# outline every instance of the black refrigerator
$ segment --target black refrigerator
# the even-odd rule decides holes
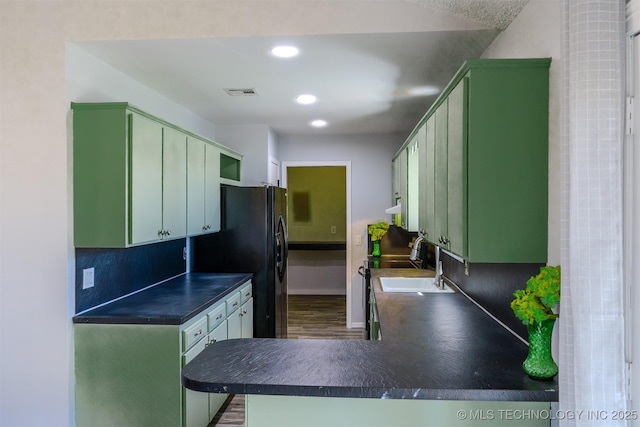
[[[287,287],[286,274],[288,250],[287,231],[287,196],[286,189],[272,186],[240,187],[223,185],[221,189],[221,231],[213,234],[194,237],[191,241],[192,271],[199,272],[253,273],[254,337],[263,338],[284,338],[287,334]]]

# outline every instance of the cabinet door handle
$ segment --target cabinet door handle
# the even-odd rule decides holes
[[[207,225],[203,225],[202,228],[203,231],[206,231],[207,229]]]
[[[158,236],[162,237],[164,235],[164,231],[162,230],[158,230]]]
[[[167,230],[166,233],[167,236],[171,235],[171,231],[169,230]]]

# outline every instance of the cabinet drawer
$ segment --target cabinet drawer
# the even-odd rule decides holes
[[[249,281],[246,285],[241,288],[240,293],[240,303],[243,304],[252,297],[252,285]]]
[[[184,351],[190,348],[201,339],[205,337],[207,333],[207,317],[205,316],[194,324],[182,331],[183,351]]]
[[[222,303],[217,306],[207,313],[208,323],[208,331],[210,332],[214,329],[224,321],[226,317],[226,304]]]
[[[237,291],[228,297],[226,301],[227,315],[228,316],[239,308],[241,304],[240,301],[241,296],[239,292]]]

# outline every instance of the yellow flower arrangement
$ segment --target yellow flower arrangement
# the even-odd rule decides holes
[[[523,290],[517,290],[514,294],[514,299],[510,305],[516,316],[526,325],[546,320],[556,319],[559,316],[551,310],[556,307],[560,300],[560,266],[547,266],[541,268],[539,274],[530,278],[526,283],[526,288]]]
[[[386,233],[390,225],[386,222],[382,221],[377,223],[369,225],[368,228],[368,232],[371,236],[371,241],[377,241],[381,240]]]

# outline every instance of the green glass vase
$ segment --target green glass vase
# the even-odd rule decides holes
[[[380,245],[380,241],[372,241],[373,247],[371,255],[375,257],[377,257],[381,256]]]
[[[544,320],[546,321],[534,322],[528,325],[529,345],[529,350],[527,358],[523,363],[523,369],[531,378],[539,380],[551,380],[558,372],[558,367],[553,358],[551,352],[551,338],[554,325],[556,319]]]

